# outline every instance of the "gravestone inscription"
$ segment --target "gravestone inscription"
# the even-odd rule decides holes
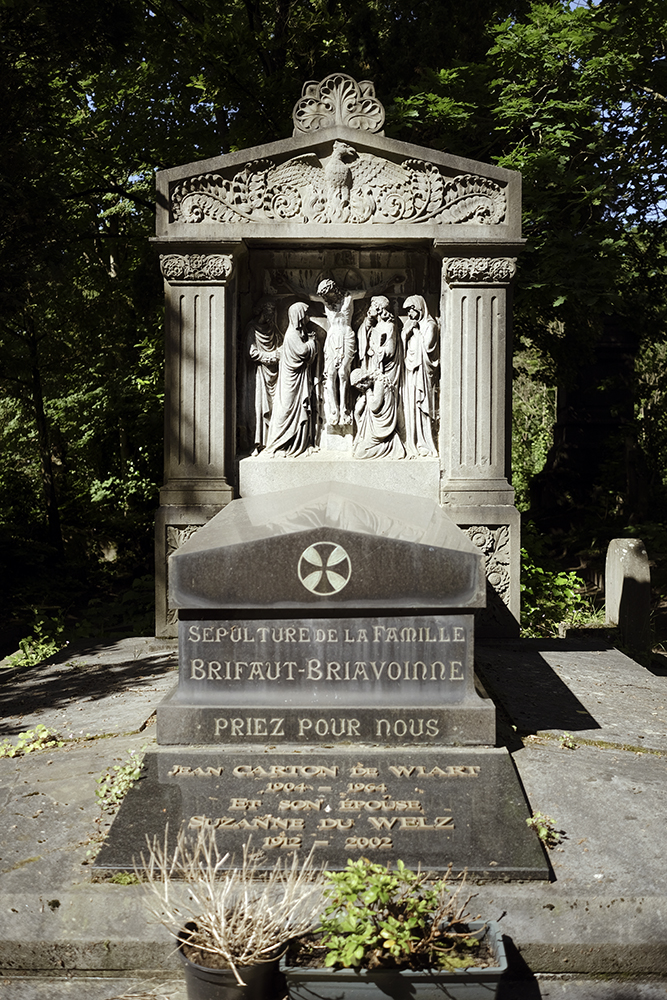
[[[179,687],[159,709],[158,737],[162,743],[248,743],[265,738],[276,744],[301,743],[324,738],[366,742],[443,744],[494,743],[494,707],[476,693],[474,684],[472,615],[270,619],[191,619],[189,613],[181,623]]]
[[[312,746],[296,754],[269,753],[256,748],[241,755],[230,747],[220,751],[188,748],[151,755],[146,778],[131,790],[122,808],[122,837],[110,838],[97,859],[98,867],[131,868],[129,845],[144,844],[144,836],[163,838],[167,818],[172,845],[181,825],[194,836],[200,829],[213,828],[219,845],[237,858],[249,837],[254,848],[264,853],[264,867],[272,867],[278,855],[315,850],[315,861],[334,869],[344,867],[348,858],[367,857],[385,864],[398,858],[433,871],[444,871],[451,862],[457,872],[467,868],[470,876],[483,879],[544,879],[547,866],[536,838],[525,827],[526,803],[508,755],[500,749],[452,748],[349,749],[340,747],[334,751]]]
[[[316,860],[338,869],[356,855],[443,870],[450,863],[481,878],[544,878],[548,870],[537,840],[526,827],[527,805],[508,752],[495,748],[495,708],[474,679],[474,610],[484,603],[483,555],[435,502],[345,484],[327,483],[232,502],[172,556],[173,599],[180,605],[179,685],[158,708],[158,752],[148,755],[146,776],[128,795],[96,864],[99,869],[130,868],[149,835],[163,838],[167,821],[171,838],[182,828],[193,838],[200,830],[214,830],[221,849],[237,856],[250,836],[269,866],[281,851],[316,852]],[[359,555],[375,551],[372,565]]]

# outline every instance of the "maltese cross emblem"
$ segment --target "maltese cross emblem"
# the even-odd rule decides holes
[[[306,548],[300,557],[298,565],[298,575],[301,582],[306,589],[319,596],[327,596],[338,592],[344,588],[349,581],[352,569],[349,557],[344,548],[336,543],[323,541],[315,543]]]

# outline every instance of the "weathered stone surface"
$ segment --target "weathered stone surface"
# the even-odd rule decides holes
[[[605,606],[607,623],[619,626],[626,646],[633,651],[641,654],[650,651],[650,626],[651,580],[648,556],[644,544],[640,539],[621,538],[611,540],[607,552],[605,571]]]
[[[484,582],[481,553],[436,504],[417,498],[336,483],[323,483],[316,486],[234,501],[182,545],[171,557],[169,567],[171,605],[180,608],[403,608],[472,608],[484,606]]]
[[[0,688],[0,739],[7,738],[15,742],[18,733],[45,724],[65,739],[137,732],[142,729],[158,702],[170,691],[176,680],[177,655],[175,643],[140,637],[105,644],[99,641],[81,642],[62,650],[49,660],[32,666],[2,669],[3,684]]]
[[[172,838],[183,824],[193,832],[208,824],[218,830],[220,847],[238,856],[250,834],[256,846],[266,851],[266,866],[271,866],[280,854],[292,850],[307,853],[314,845],[317,858],[335,870],[344,867],[349,857],[363,856],[386,863],[400,858],[409,866],[442,872],[452,862],[457,872],[467,867],[471,877],[541,879],[548,877],[548,865],[537,840],[525,824],[527,805],[509,756],[504,749],[398,749],[386,752],[364,747],[349,751],[312,748],[297,753],[214,751],[201,749],[163,750],[147,756],[148,776],[127,795],[110,836],[97,859],[96,868],[132,868],[132,858],[143,849],[146,834],[163,838],[166,821]]]
[[[239,464],[239,477],[240,493],[244,498],[293,488],[311,487],[330,480],[373,489],[385,489],[389,483],[393,492],[439,501],[440,471],[438,458],[422,458],[412,461],[396,459],[383,459],[367,462],[351,460],[352,434],[350,430],[349,445],[342,434],[332,441],[325,441],[326,452],[322,450],[300,459],[283,458],[276,460],[266,457],[261,453],[255,457],[242,458]],[[341,450],[333,450],[333,444],[340,444]],[[325,431],[323,437],[334,438]]]

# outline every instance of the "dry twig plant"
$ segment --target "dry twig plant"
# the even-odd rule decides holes
[[[162,844],[156,838],[148,842],[148,859],[141,855],[142,869],[137,871],[153,893],[148,908],[160,922],[176,935],[183,934],[186,923],[193,923],[197,929],[188,929],[182,940],[205,953],[220,957],[233,972],[239,985],[245,985],[238,970],[244,966],[274,959],[278,950],[292,938],[313,931],[319,924],[323,906],[323,875],[313,870],[313,851],[300,863],[295,852],[290,863],[279,859],[271,870],[260,869],[263,853],[252,851],[250,839],[244,846],[241,866],[223,869],[230,856],[219,851],[213,827],[200,829],[194,844],[189,844],[184,830],[180,831],[173,857],[168,853],[168,826]],[[183,891],[183,881],[187,889],[187,900]]]

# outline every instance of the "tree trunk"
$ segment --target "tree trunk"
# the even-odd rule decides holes
[[[55,482],[48,422],[44,406],[38,351],[38,341],[31,323],[27,338],[31,367],[31,400],[36,423],[43,489],[47,517],[48,541],[55,548],[59,555],[64,555],[64,549]]]

